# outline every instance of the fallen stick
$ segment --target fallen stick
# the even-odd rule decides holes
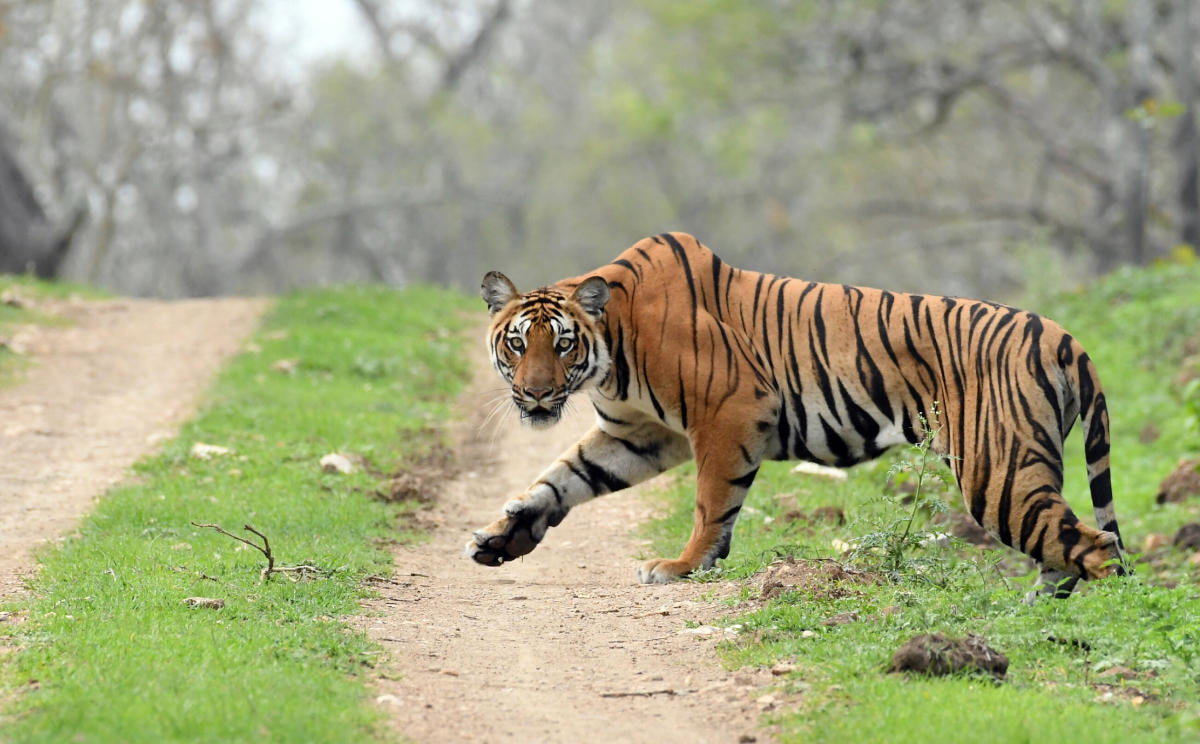
[[[260,538],[264,544],[261,546],[250,540],[231,533],[220,526],[212,523],[197,523],[193,521],[191,525],[202,528],[209,528],[254,548],[263,554],[269,564],[260,572],[260,581],[267,581],[273,573],[296,573],[300,574],[311,573],[321,573],[321,569],[317,567],[308,565],[286,566],[275,566],[273,554],[267,536],[248,524],[244,524],[243,528]],[[294,581],[294,577],[288,576]]]
[[[672,696],[693,693],[697,690],[676,690],[672,688],[664,688],[660,689],[641,691],[630,691],[606,692],[600,693],[600,697],[607,698],[646,697],[651,697],[657,695],[668,695]]]

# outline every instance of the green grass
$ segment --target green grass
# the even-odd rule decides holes
[[[855,585],[849,597],[832,598],[796,591],[765,602],[758,599],[753,575],[776,557],[836,558],[867,569],[880,569],[880,555],[863,549],[845,556],[831,544],[836,540],[862,546],[868,536],[902,532],[911,508],[889,482],[889,469],[916,454],[907,449],[850,470],[844,483],[790,474],[791,463],[765,464],[738,521],[731,556],[701,580],[720,577],[745,583],[739,600],[732,601],[727,622],[742,626],[735,640],[723,643],[724,660],[731,666],[769,666],[786,659],[797,666],[778,684],[790,703],[774,714],[784,741],[935,741],[1014,742],[1083,736],[1098,742],[1196,741],[1200,732],[1200,568],[1187,562],[1187,553],[1168,546],[1140,564],[1134,577],[1085,585],[1068,601],[1042,601],[1029,608],[1020,600],[1035,578],[1031,563],[1009,548],[986,550],[958,543],[909,549],[903,567],[878,584]],[[1174,380],[1200,340],[1200,265],[1173,264],[1115,274],[1084,292],[1063,296],[1035,309],[1061,322],[1084,343],[1100,370],[1111,412],[1116,510],[1125,539],[1136,550],[1152,531],[1172,536],[1179,525],[1200,520],[1200,502],[1161,506],[1153,503],[1158,484],[1182,456],[1200,450],[1195,409],[1184,404],[1185,387]],[[896,647],[916,634],[940,631],[956,637],[974,631],[1011,659],[1007,679],[999,685],[976,678],[911,679],[885,671]],[[675,556],[691,531],[694,468],[690,464],[664,496],[670,514],[647,528],[656,554]],[[1067,495],[1077,511],[1092,519],[1078,431],[1068,451]],[[786,518],[787,513],[832,505],[845,510],[846,524]],[[959,492],[933,481],[935,496],[961,510]],[[1139,675],[1123,683],[1101,674],[1117,665],[1131,668]],[[858,613],[858,622],[827,627],[822,621],[844,612]],[[1150,443],[1139,439],[1147,421],[1157,426],[1161,437]],[[920,510],[915,528],[928,531],[931,511]]]
[[[110,492],[63,546],[43,554],[31,606],[14,608],[28,620],[0,625],[0,645],[18,649],[3,668],[6,706],[0,738],[9,741],[302,741],[325,742],[372,740],[381,730],[361,682],[380,650],[338,618],[358,611],[364,577],[391,571],[386,542],[415,537],[404,525],[412,505],[388,505],[371,496],[381,484],[362,468],[349,476],[321,473],[317,459],[332,451],[357,453],[380,470],[389,471],[438,444],[437,429],[468,372],[458,345],[464,297],[432,289],[343,288],[297,293],[281,299],[255,340],[219,378],[205,410],[155,457],[137,465],[133,483]],[[248,522],[269,536],[278,564],[312,563],[325,571],[320,578],[293,582],[280,575],[260,584],[263,555],[216,532],[192,527],[191,521],[218,523],[235,532]],[[231,454],[204,461],[188,454],[197,441],[231,448]],[[191,596],[223,598],[221,610],[190,609],[182,601]],[[291,374],[273,368],[281,360],[296,360]]]

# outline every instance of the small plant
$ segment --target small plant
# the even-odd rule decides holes
[[[924,415],[919,416],[923,438],[921,442],[913,445],[911,456],[898,461],[889,468],[887,475],[890,482],[896,484],[912,480],[911,508],[907,517],[894,520],[885,527],[857,538],[850,557],[876,562],[876,569],[895,574],[912,567],[919,574],[924,572],[924,566],[918,565],[911,557],[912,552],[923,546],[936,545],[946,538],[929,530],[913,529],[919,509],[925,508],[934,513],[948,512],[948,505],[940,496],[929,488],[930,480],[936,480],[947,486],[951,481],[951,476],[942,463],[947,457],[934,452],[933,445],[941,429],[937,422],[939,411],[935,401],[930,412],[934,425],[930,424]],[[894,503],[903,501],[884,493],[883,498]]]

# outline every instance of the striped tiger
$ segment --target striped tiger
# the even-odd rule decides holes
[[[1035,314],[990,302],[806,281],[733,268],[689,234],[668,233],[641,240],[605,267],[523,294],[499,271],[486,274],[481,293],[492,314],[488,342],[493,365],[508,384],[521,419],[538,428],[556,423],[569,394],[586,389],[596,412],[596,425],[505,506],[500,519],[474,533],[465,553],[480,564],[496,566],[528,553],[576,506],[597,496],[626,488],[692,458],[698,463],[694,523],[690,538],[678,558],[648,560],[637,570],[640,582],[659,583],[677,579],[728,556],[735,522],[762,461],[796,459],[844,467],[877,457],[890,446],[923,441],[922,421],[938,412],[934,451],[947,455],[971,516],[999,540],[1026,553],[1042,567],[1036,593],[1068,595],[1077,581],[1124,573],[1110,482],[1108,413],[1096,369],[1080,344],[1056,323]],[[1078,519],[1061,495],[1063,440],[1081,417],[1096,529]]]

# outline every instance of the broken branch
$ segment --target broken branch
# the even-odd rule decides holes
[[[244,529],[260,538],[263,544],[261,546],[252,541],[232,533],[217,524],[209,523],[199,523],[192,521],[191,525],[202,528],[209,528],[254,548],[264,555],[267,561],[267,567],[263,569],[260,575],[260,581],[267,581],[273,573],[297,574],[320,573],[322,569],[309,565],[285,566],[276,566],[267,536],[247,523],[243,525]],[[294,577],[288,576],[294,581]]]

